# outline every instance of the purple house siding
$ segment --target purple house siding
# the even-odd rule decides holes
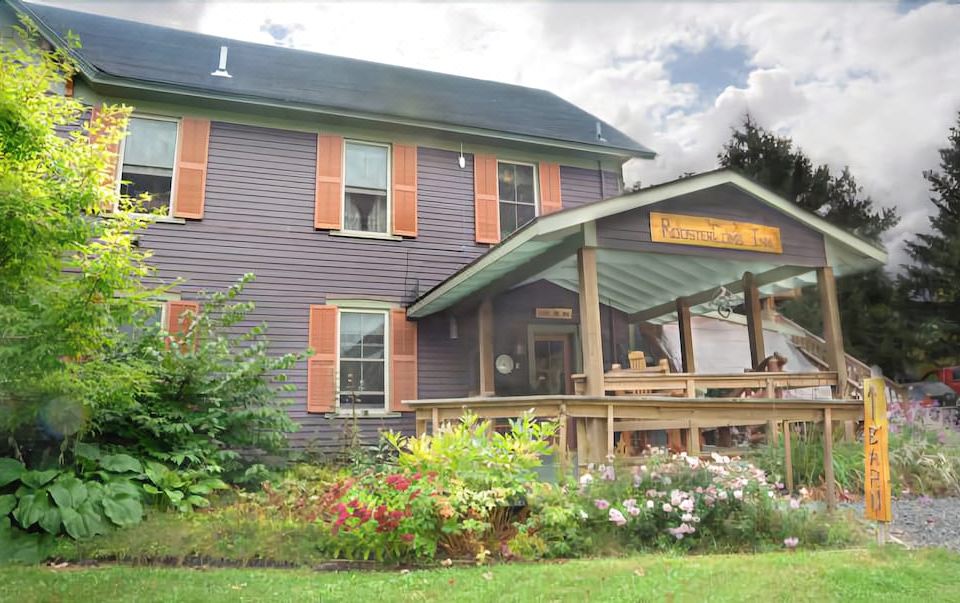
[[[249,324],[268,322],[271,347],[276,353],[299,352],[307,347],[308,307],[334,298],[368,299],[407,304],[490,248],[474,242],[474,201],[472,156],[467,155],[465,168],[458,168],[456,152],[420,147],[418,154],[418,238],[399,241],[343,237],[313,228],[316,151],[316,134],[217,122],[211,128],[204,219],[151,225],[141,237],[141,245],[152,250],[158,278],[165,282],[184,279],[178,289],[185,300],[197,297],[198,291],[224,289],[247,271],[257,275],[242,297],[257,302]],[[440,316],[422,321],[420,328],[420,366],[419,385],[422,397],[462,396],[473,375],[466,339],[449,340],[449,323]],[[305,412],[306,369],[303,361],[287,373],[289,381],[299,389],[291,397],[290,415],[303,426],[295,440],[299,445],[328,449],[337,446],[343,420]],[[596,199],[600,189],[600,172],[563,167],[561,176],[566,203],[581,203]],[[413,430],[412,416],[362,419],[362,435],[371,442],[380,428]]]
[[[560,166],[562,203],[564,208],[574,207],[616,195],[620,193],[620,177],[614,172],[568,166]]]

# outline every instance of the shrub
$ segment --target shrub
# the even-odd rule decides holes
[[[255,461],[263,452],[283,456],[287,447],[286,433],[296,430],[296,425],[288,416],[281,394],[292,390],[283,373],[303,356],[297,354],[269,355],[265,324],[244,328],[242,324],[254,304],[237,300],[245,285],[255,277],[248,273],[226,291],[205,295],[199,315],[189,317],[189,328],[174,342],[159,324],[130,337],[125,348],[114,358],[118,364],[139,358],[152,367],[151,378],[129,406],[107,409],[94,417],[97,441],[128,451],[135,456],[160,462],[182,471],[198,471],[207,475],[222,474],[226,480],[236,483],[260,479],[263,467]]]
[[[654,449],[646,454],[642,465],[629,472],[606,466],[581,476],[579,488],[567,490],[569,504],[566,508],[555,499],[532,505],[531,516],[524,527],[528,533],[539,535],[546,543],[549,554],[570,554],[567,540],[571,534],[585,534],[588,542],[579,544],[580,550],[600,551],[610,549],[625,551],[649,549],[688,549],[714,547],[741,550],[783,545],[785,538],[796,538],[805,544],[827,544],[834,536],[819,513],[798,499],[780,496],[774,486],[768,483],[763,471],[741,460],[714,455],[711,462]]]
[[[74,539],[87,539],[106,532],[110,527],[128,527],[139,523],[143,516],[140,487],[136,482],[142,467],[136,459],[123,454],[81,458],[76,468],[55,468],[44,470],[28,470],[18,459],[0,458],[0,560],[40,561],[53,544],[52,537],[64,534]]]

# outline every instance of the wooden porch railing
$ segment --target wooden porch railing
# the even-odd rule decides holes
[[[629,369],[620,369],[607,372],[604,376],[604,390],[609,395],[678,395],[688,398],[696,398],[698,390],[716,389],[731,390],[761,390],[767,398],[776,398],[776,390],[828,386],[837,386],[837,372],[794,373],[790,372],[757,372],[722,374],[670,373],[654,373]],[[577,374],[572,376],[575,394],[583,394],[586,380],[585,375]]]
[[[568,419],[575,419],[579,464],[601,462],[614,453],[615,434],[619,432],[662,429],[682,429],[687,431],[688,454],[700,455],[700,430],[735,425],[777,424],[785,439],[790,437],[789,422],[805,422],[824,423],[824,433],[832,433],[833,421],[858,421],[862,419],[863,404],[855,400],[816,400],[749,398],[709,398],[693,399],[659,396],[608,396],[598,397],[569,395],[565,396],[519,396],[418,400],[406,402],[415,410],[418,435],[426,432],[429,426],[435,432],[446,422],[456,421],[468,411],[487,419],[519,417],[522,413],[531,412],[534,416],[557,420],[559,425],[559,449],[565,458],[568,448]],[[824,467],[827,477],[832,475],[832,438],[824,438]],[[827,497],[828,507],[835,505],[832,479],[828,479]],[[789,475],[791,460],[787,452],[786,460]]]

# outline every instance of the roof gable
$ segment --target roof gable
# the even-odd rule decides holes
[[[653,152],[602,120],[547,91],[495,82],[234,40],[46,6],[6,0],[16,8],[30,14],[62,39],[69,30],[78,35],[83,46],[75,54],[95,71],[90,77],[105,76],[127,80],[130,84],[152,82],[218,94],[314,106],[331,110],[474,128],[593,147],[624,156],[653,157]],[[221,45],[227,46],[230,78],[210,76],[217,67]],[[604,140],[598,140],[598,127]]]

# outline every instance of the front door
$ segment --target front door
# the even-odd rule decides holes
[[[570,369],[570,335],[534,335],[534,356],[533,393],[547,395],[554,394],[567,394],[571,392]]]

